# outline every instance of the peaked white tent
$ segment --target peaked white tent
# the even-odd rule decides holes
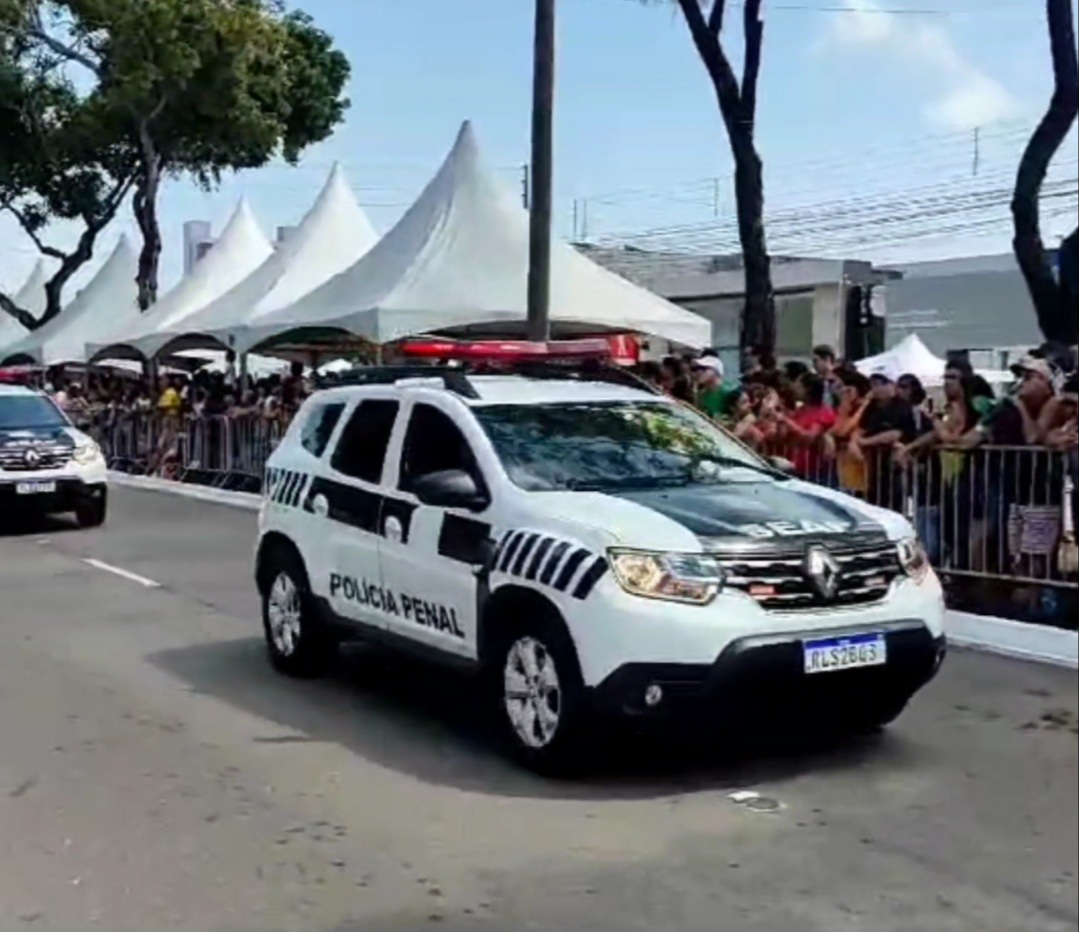
[[[112,253],[89,282],[74,298],[61,314],[42,327],[0,352],[3,359],[12,361],[29,360],[44,366],[86,362],[86,344],[100,341],[108,332],[134,326],[139,317],[135,279],[137,272],[137,254],[127,237],[122,236]]]
[[[134,322],[126,321],[99,335],[96,341],[87,348],[87,357],[94,361],[109,359],[141,359],[143,353],[152,357],[167,338],[158,338],[156,334],[175,326],[181,326],[183,321],[229,290],[262,264],[273,252],[273,247],[256,220],[246,200],[242,199],[213,247],[180,282]]]
[[[335,165],[317,199],[299,225],[257,269],[229,290],[191,315],[170,326],[162,326],[149,338],[131,342],[148,357],[160,352],[166,354],[186,350],[230,347],[237,328],[248,322],[255,322],[295,302],[359,260],[377,242],[378,237],[350,188],[340,165]],[[215,338],[208,335],[211,331],[219,335]]]
[[[31,273],[20,289],[13,297],[14,304],[38,319],[44,311],[46,306],[46,301],[44,289],[47,279],[44,261],[39,259]],[[4,312],[0,312],[0,350],[26,336],[27,332],[14,318]]]
[[[236,350],[243,352],[288,332],[309,328],[348,332],[383,344],[411,334],[484,325],[506,331],[521,327],[526,317],[529,216],[483,164],[470,123],[465,124],[441,169],[401,220],[358,262],[294,304],[253,322],[235,337]],[[600,267],[567,244],[557,241],[552,244],[550,319],[556,332],[639,331],[698,348],[710,342],[711,323]]]
[[[885,374],[894,380],[905,374],[915,375],[925,384],[940,384],[943,378],[946,361],[934,355],[917,334],[910,334],[886,352],[866,358],[856,363],[857,368],[864,376],[879,373]]]

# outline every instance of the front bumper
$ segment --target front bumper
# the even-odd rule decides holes
[[[944,659],[947,647],[943,635],[934,635],[920,620],[897,620],[880,629],[887,642],[887,664],[827,673],[805,673],[802,641],[864,633],[864,627],[838,628],[830,632],[811,630],[798,634],[747,636],[731,642],[711,664],[629,663],[618,668],[591,690],[596,709],[603,713],[629,717],[666,719],[694,712],[706,712],[718,721],[734,724],[763,719],[790,721],[792,717],[832,715],[842,719],[856,716],[862,708],[901,705],[935,677]],[[653,707],[644,697],[652,686],[659,686],[662,697]]]
[[[107,486],[103,475],[98,482],[81,477],[66,475],[61,477],[42,474],[28,475],[0,474],[0,518],[12,514],[54,514],[72,511],[85,504],[91,504],[105,497]],[[19,494],[19,486],[25,483],[42,483],[55,483],[55,491],[50,493]]]

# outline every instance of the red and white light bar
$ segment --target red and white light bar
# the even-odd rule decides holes
[[[525,362],[568,362],[592,360],[633,366],[639,359],[639,345],[633,335],[615,335],[607,337],[540,342],[528,341],[464,341],[421,339],[402,342],[397,348],[402,357],[510,364]]]
[[[423,340],[407,341],[398,345],[397,349],[405,357],[418,358],[498,363],[571,361],[588,359],[609,360],[612,356],[612,348],[607,339],[589,339],[541,342],[527,341],[475,341]]]

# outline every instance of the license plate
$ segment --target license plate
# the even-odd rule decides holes
[[[887,642],[885,636],[880,634],[866,634],[847,637],[803,642],[804,654],[804,669],[806,674],[814,674],[885,665],[887,661]]]
[[[57,487],[55,482],[23,482],[16,484],[16,495],[25,495],[51,494],[55,493]]]

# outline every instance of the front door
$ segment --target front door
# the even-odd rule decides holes
[[[401,450],[395,491],[387,493],[381,556],[384,586],[394,592],[400,612],[387,620],[391,631],[429,647],[470,658],[477,657],[477,593],[491,529],[485,515],[424,505],[412,494],[411,484],[417,477],[438,471],[456,469],[468,471],[481,487],[486,487],[468,440],[449,414],[434,403],[418,402],[412,407]]]

